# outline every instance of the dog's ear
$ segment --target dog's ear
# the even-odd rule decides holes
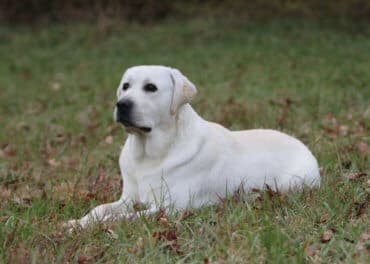
[[[193,99],[197,92],[197,90],[194,84],[185,76],[178,70],[173,68],[171,68],[171,78],[173,82],[174,87],[173,91],[173,95],[170,110],[172,116],[176,113],[180,106],[184,104],[188,103]]]

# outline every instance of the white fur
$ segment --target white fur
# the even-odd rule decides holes
[[[98,206],[87,215],[79,220],[72,220],[67,223],[69,227],[79,226],[84,227],[95,221],[115,220],[124,217],[133,217],[137,215],[130,209],[130,205],[135,202],[147,203],[150,208],[143,213],[157,212],[159,206],[166,207],[171,205],[176,209],[183,209],[190,206],[195,207],[217,202],[221,198],[232,193],[241,186],[247,191],[254,189],[264,189],[267,185],[274,190],[285,191],[304,187],[317,187],[321,184],[317,161],[308,148],[296,138],[274,130],[257,129],[232,132],[218,124],[206,121],[194,111],[189,102],[196,92],[195,86],[184,76],[178,70],[162,66],[136,66],[128,69],[123,76],[117,92],[117,99],[130,98],[135,104],[134,116],[136,124],[153,128],[151,132],[145,133],[135,129],[131,130],[120,155],[119,163],[123,179],[123,193],[119,201]],[[159,90],[154,93],[146,93],[141,87],[148,82],[156,84]],[[123,92],[121,87],[124,82],[130,82],[130,88]]]

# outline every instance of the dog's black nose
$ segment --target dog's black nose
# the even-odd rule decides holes
[[[123,99],[119,100],[116,104],[117,108],[119,112],[125,112],[130,111],[133,105],[133,102],[131,100],[127,99]]]
[[[134,104],[131,100],[127,99],[121,99],[116,103],[117,111],[117,115],[116,119],[119,123],[120,122],[125,125],[130,125],[132,122],[131,117],[132,119],[132,114],[131,114]]]

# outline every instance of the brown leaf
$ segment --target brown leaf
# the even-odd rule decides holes
[[[107,228],[109,229],[106,229],[107,234],[108,232],[109,237],[116,240],[117,238],[118,240],[118,235],[111,229]]]
[[[24,244],[24,242],[19,243],[21,244],[17,244],[17,247],[8,247],[7,253],[8,259],[8,263],[29,263],[31,262],[30,253],[28,249],[29,247],[29,245]]]
[[[144,249],[144,239],[141,237],[139,237],[136,242],[133,248],[134,253],[135,252],[140,251]]]
[[[279,191],[276,191],[271,188],[268,184],[265,184],[266,189],[265,190],[266,193],[270,199],[273,199],[280,196],[281,194],[280,195]]]
[[[359,256],[363,254],[364,253],[366,253],[370,255],[370,251],[367,246],[368,244],[369,246],[368,241],[370,241],[370,233],[363,233],[359,238],[355,248],[355,256]]]
[[[320,223],[324,223],[328,221],[330,219],[330,215],[328,214],[323,214],[320,218]]]
[[[4,222],[5,223],[9,218],[9,216],[0,216],[0,222]]]
[[[305,251],[305,255],[311,257],[313,257],[319,255],[320,251],[320,247],[321,247],[319,243],[314,243],[314,244],[307,246],[304,251]]]
[[[46,157],[48,157],[55,152],[55,148],[52,147],[49,143],[49,142],[42,148],[41,149],[41,153]]]
[[[55,160],[56,159],[49,159],[48,162],[49,165],[53,167],[58,167],[60,164],[60,162]]]
[[[338,128],[338,130],[340,134],[340,135],[344,136],[348,135],[349,131],[349,127],[346,125],[340,125]]]
[[[2,152],[7,156],[15,156],[17,152],[14,146],[13,146],[9,144],[5,144],[2,148]]]
[[[189,210],[183,210],[185,211],[181,211],[180,215],[178,220],[180,221],[188,218],[194,216],[194,212],[193,212]]]
[[[9,199],[11,197],[11,193],[12,193],[10,189],[9,189],[4,186],[0,185],[0,197],[2,201]]]
[[[78,158],[70,158],[68,161],[68,163],[69,167],[74,168],[76,168],[79,163],[80,162]]]
[[[167,230],[165,231],[158,231],[154,232],[152,236],[158,240],[162,240],[162,239],[170,241],[177,240],[176,230]]]
[[[363,233],[360,237],[359,241],[364,242],[369,241],[370,239],[370,233]]]
[[[367,175],[367,173],[361,172],[352,172],[348,173],[344,173],[343,176],[343,177],[351,181],[354,181],[358,179]]]
[[[55,138],[54,141],[57,143],[61,143],[65,142],[67,137],[66,134],[62,133],[58,133]]]
[[[152,236],[157,240],[155,241],[165,241],[166,247],[174,251],[179,254],[180,252],[181,254],[179,243],[178,245],[177,239],[176,230],[167,230],[163,231],[158,231],[154,232]]]
[[[81,253],[78,257],[77,262],[79,264],[85,264],[90,262],[89,259],[89,258],[82,254]]]
[[[50,83],[50,88],[54,91],[59,91],[61,88],[61,83],[57,81],[54,81]]]
[[[13,200],[14,203],[28,207],[30,207],[32,202],[32,199],[30,198],[22,197],[24,198],[18,197],[14,197]]]
[[[41,113],[45,111],[47,107],[47,103],[42,100],[38,99],[37,101],[31,101],[26,108],[26,114],[31,115],[33,115]]]
[[[78,138],[81,143],[85,144],[87,140],[86,135],[82,133],[80,133]]]
[[[320,242],[321,241],[322,243],[326,243],[328,242],[332,239],[333,235],[333,231],[332,230],[328,230],[326,231],[322,234]]]
[[[330,136],[334,137],[338,136],[339,132],[339,127],[340,125],[338,121],[333,115],[332,113],[328,113],[322,118],[321,122],[321,126],[322,126],[324,131]]]
[[[104,141],[106,144],[111,145],[113,142],[113,136],[110,135],[106,137]]]
[[[158,220],[161,225],[165,226],[169,226],[169,222],[167,218],[165,217],[160,217],[162,218],[158,218],[160,219]]]
[[[30,126],[25,122],[22,121],[16,124],[16,130],[19,131],[23,131],[21,130],[28,131],[30,130]]]
[[[116,125],[116,124],[112,125],[109,125],[106,130],[108,134],[112,134],[117,131],[121,129],[120,126]]]
[[[366,156],[370,155],[370,146],[365,142],[360,142],[356,144],[356,147],[357,149],[360,153],[362,155],[366,157]]]

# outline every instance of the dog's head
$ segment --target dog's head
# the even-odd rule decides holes
[[[154,129],[162,124],[167,124],[176,114],[181,106],[190,102],[197,92],[195,85],[191,82],[178,70],[173,68],[162,66],[136,66],[127,69],[122,78],[117,91],[117,101],[114,113],[115,120],[123,124],[128,132],[149,133]]]

